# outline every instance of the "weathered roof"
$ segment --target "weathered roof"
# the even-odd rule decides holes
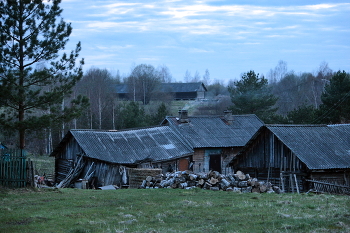
[[[116,87],[116,93],[122,94],[126,94],[129,93],[128,86],[127,84],[117,84]]]
[[[195,92],[203,90],[203,91],[207,91],[207,90],[204,84],[200,82],[196,82],[198,83],[161,83],[159,87],[159,91],[164,92],[180,93],[183,92]],[[129,91],[128,84],[117,84],[116,87],[116,93],[122,94],[126,94],[130,92]]]
[[[69,132],[74,138],[82,149],[87,157],[118,164],[132,164],[137,163],[143,160],[162,161],[184,156],[193,153],[193,150],[168,126],[157,127],[119,131],[107,131],[85,130],[72,130]]]
[[[350,168],[350,125],[341,125],[331,126],[321,125],[317,126],[305,125],[270,125],[266,127],[280,140],[310,169],[325,169],[346,168]]]
[[[177,117],[167,117],[163,123],[164,124],[168,122],[170,126],[171,126],[178,130],[181,135],[187,139],[194,148],[217,147],[240,147],[245,145],[249,140],[264,123],[255,115],[252,114],[248,115],[232,115],[233,119],[232,124],[228,123],[223,116],[192,116],[188,117],[189,121],[188,123],[181,123]]]
[[[188,92],[207,91],[207,90],[204,84],[200,82],[196,82],[198,83],[162,83],[161,86],[161,91],[166,92],[171,92],[175,93]]]

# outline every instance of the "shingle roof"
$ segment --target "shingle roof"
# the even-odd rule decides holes
[[[129,93],[128,86],[127,84],[117,84],[116,87],[116,93],[122,94],[126,94]]]
[[[168,124],[178,130],[180,134],[187,139],[194,148],[215,147],[240,147],[245,145],[249,140],[264,123],[255,115],[233,115],[233,121],[230,126],[223,116],[191,116],[188,123],[180,123],[176,117],[167,117],[166,121],[170,123]]]
[[[195,83],[162,83],[161,86],[161,91],[166,92],[180,93],[181,92],[196,92],[202,89],[206,91],[208,91],[207,90],[203,83],[199,82]]]
[[[158,127],[120,131],[106,131],[84,130],[71,130],[70,133],[75,139],[85,153],[85,156],[96,159],[113,163],[124,164],[132,164],[142,160],[149,159],[156,161],[166,160],[191,154],[193,151],[169,126]]]
[[[350,168],[350,125],[322,126],[305,126],[271,125],[266,127],[272,132],[310,169],[323,169],[346,168]]]
[[[206,91],[208,91],[207,90],[203,83],[199,82],[197,83],[161,83],[159,87],[159,90],[162,92],[170,92],[174,93],[189,92],[196,92],[202,89]],[[128,84],[117,84],[116,87],[116,93],[122,94],[126,94],[129,93]]]

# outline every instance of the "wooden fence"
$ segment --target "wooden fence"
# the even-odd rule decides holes
[[[350,195],[350,186],[340,185],[338,185],[338,184],[325,181],[313,180],[305,180],[312,183],[312,191],[317,192],[325,193],[344,194]]]
[[[15,188],[19,188],[27,186],[27,166],[26,157],[21,150],[11,149],[2,149],[0,152],[0,185],[7,187]]]

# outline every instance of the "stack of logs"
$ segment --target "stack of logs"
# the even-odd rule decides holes
[[[208,173],[193,173],[189,171],[179,171],[177,172],[164,174],[160,174],[156,176],[148,176],[143,181],[139,188],[168,188],[177,189],[175,188],[188,189],[195,188],[195,187],[208,190],[219,191],[219,190],[241,192],[252,192],[263,193],[267,192],[270,193],[274,192],[277,193],[281,193],[279,186],[274,186],[269,182],[258,181],[256,178],[251,178],[249,174],[245,174],[239,170],[234,174],[224,175],[219,173],[215,171],[211,171]]]

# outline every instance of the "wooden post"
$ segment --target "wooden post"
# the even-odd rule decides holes
[[[295,182],[297,193],[300,194],[298,184],[297,178],[295,173],[294,176]]]
[[[281,171],[280,176],[281,184],[282,188],[282,192],[285,192],[285,188],[284,183],[283,174]]]
[[[291,172],[289,175],[289,187],[292,191],[294,194],[294,190],[293,179]]]

